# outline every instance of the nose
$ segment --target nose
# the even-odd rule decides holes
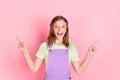
[[[59,27],[58,30],[59,31],[63,30]]]

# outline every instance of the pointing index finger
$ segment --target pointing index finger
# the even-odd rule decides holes
[[[16,39],[19,40],[17,41],[21,43],[22,42],[19,37],[16,37]]]
[[[96,44],[100,42],[99,40],[95,42],[91,45],[95,46]]]

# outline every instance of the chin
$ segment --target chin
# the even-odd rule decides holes
[[[60,40],[64,38],[63,37],[61,38],[62,37],[58,37],[56,38]]]

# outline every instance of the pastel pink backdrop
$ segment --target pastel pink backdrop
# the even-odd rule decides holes
[[[120,14],[120,1],[118,0],[1,0],[0,3],[0,80],[43,80],[45,69],[45,64],[42,65],[37,73],[33,74],[30,71],[21,52],[18,49],[18,41],[16,40],[16,36],[17,36],[23,40],[27,46],[31,55],[32,59],[35,59],[35,55],[38,49],[40,44],[47,39],[49,29],[49,25],[51,20],[54,16],[59,15],[65,16],[68,20],[69,21],[70,37],[70,42],[74,43],[77,49],[79,54],[80,60],[84,60],[83,59],[87,51],[89,46],[94,42],[98,40],[101,42],[95,46],[98,48],[97,53],[93,56],[89,64],[84,73],[80,76],[76,74],[72,67],[71,66],[71,70],[72,80],[120,80],[120,75],[119,77],[120,71],[120,57],[119,59],[120,53]]]

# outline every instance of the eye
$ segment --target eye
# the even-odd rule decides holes
[[[55,28],[58,28],[58,26],[55,26]]]
[[[65,26],[62,26],[62,28],[65,28]]]

